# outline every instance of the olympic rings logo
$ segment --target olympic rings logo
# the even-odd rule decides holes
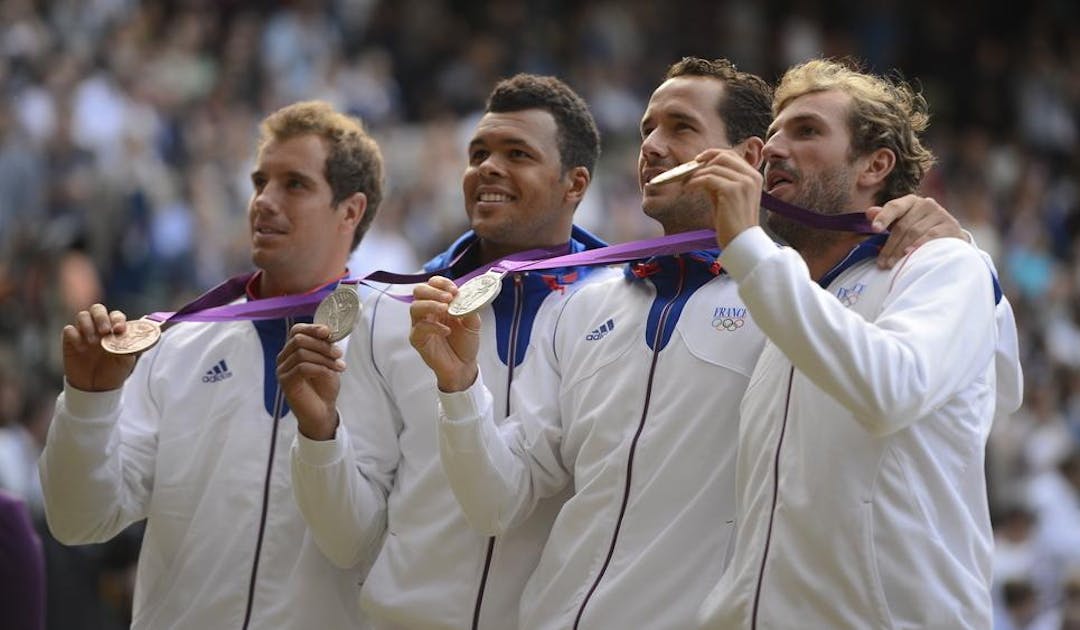
[[[745,324],[745,320],[743,318],[721,317],[717,317],[712,320],[712,326],[719,331],[729,331],[729,332],[737,330]]]

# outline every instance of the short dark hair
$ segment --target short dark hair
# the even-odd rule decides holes
[[[382,198],[383,172],[383,160],[377,143],[368,135],[359,119],[338,112],[328,103],[321,101],[303,101],[284,107],[267,116],[260,125],[259,151],[272,141],[283,141],[294,137],[311,134],[320,137],[328,147],[324,174],[332,192],[333,203],[337,204],[357,192],[363,193],[367,199],[366,211],[355,229],[351,247],[355,249],[375,218]]]
[[[585,101],[564,82],[555,77],[521,73],[497,83],[488,98],[484,113],[500,113],[515,112],[531,109],[539,109],[549,112],[555,120],[557,127],[557,143],[563,173],[574,167],[584,166],[591,174],[600,153],[600,138],[595,121]]]
[[[738,70],[732,62],[722,58],[711,60],[695,57],[685,57],[669,67],[664,80],[686,76],[697,76],[717,79],[725,85],[724,95],[717,104],[717,112],[724,123],[729,141],[734,145],[752,137],[765,138],[772,119],[771,108],[773,93],[768,83],[759,76]]]

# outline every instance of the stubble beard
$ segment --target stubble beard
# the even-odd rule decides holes
[[[663,226],[665,234],[673,234],[700,229],[710,229],[714,226],[712,205],[703,191],[683,191],[669,203],[651,208],[644,208],[645,214],[658,222]]]
[[[841,167],[813,179],[801,180],[802,188],[799,194],[792,202],[817,214],[826,215],[837,215],[851,211],[851,197],[850,192],[851,172]],[[805,256],[815,256],[823,253],[846,234],[833,231],[814,228],[769,211],[766,220],[767,226],[774,234],[788,245]]]

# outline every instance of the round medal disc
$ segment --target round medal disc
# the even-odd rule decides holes
[[[103,349],[110,353],[119,355],[140,353],[154,346],[160,338],[161,334],[160,325],[156,322],[145,318],[127,321],[125,333],[121,335],[110,334],[101,338],[100,343]]]
[[[504,273],[490,270],[483,274],[473,278],[460,287],[457,295],[448,306],[448,313],[455,317],[462,317],[477,311],[493,301],[498,295],[501,290]]]
[[[694,160],[693,160],[674,167],[652,178],[648,183],[650,185],[658,185],[670,182],[689,175],[705,164]]]
[[[354,327],[361,309],[361,303],[357,292],[348,286],[340,284],[335,290],[324,298],[318,306],[313,319],[313,323],[327,326],[330,330],[329,342],[333,343],[342,340],[350,334]]]

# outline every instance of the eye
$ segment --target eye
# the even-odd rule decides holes
[[[814,127],[810,125],[801,125],[797,130],[797,134],[801,137],[809,137],[817,134],[818,130]]]
[[[653,126],[643,126],[640,130],[641,136],[643,139],[649,136],[653,132],[654,128]]]
[[[509,156],[513,159],[529,159],[533,156],[527,152],[523,150],[519,149],[511,149],[509,152]]]
[[[306,187],[304,182],[298,178],[289,178],[286,183],[286,187],[290,190],[300,190]]]
[[[266,177],[259,175],[254,175],[251,179],[254,188],[256,192],[261,192],[266,184]]]
[[[489,156],[489,152],[485,150],[478,149],[471,152],[469,156],[469,160],[471,165],[476,165],[480,163],[485,160]]]
[[[678,122],[680,123],[676,123],[674,127],[676,132],[691,131],[695,131],[695,128],[691,125],[687,123],[683,122]]]

